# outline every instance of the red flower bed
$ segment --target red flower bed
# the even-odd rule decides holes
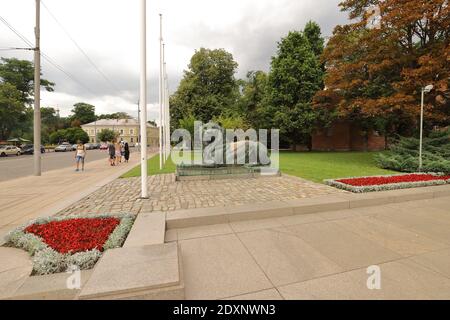
[[[373,177],[355,178],[336,180],[336,181],[353,186],[366,186],[379,185],[399,183],[403,183],[418,182],[427,181],[446,180],[450,179],[450,175],[444,176],[439,176],[428,174],[406,174],[404,175],[395,176]]]
[[[68,253],[76,253],[96,249],[102,251],[102,248],[109,236],[120,223],[120,219],[114,218],[78,218],[67,220],[50,222],[45,224],[36,224],[26,227],[25,232],[31,233],[41,238],[50,247],[63,254]]]

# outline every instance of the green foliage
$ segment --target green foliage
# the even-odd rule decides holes
[[[248,128],[249,127],[244,118],[238,115],[237,116],[229,115],[222,115],[218,117],[215,117],[212,121],[218,124],[224,129],[231,129],[235,130],[236,129],[240,129],[247,130]]]
[[[377,155],[376,160],[379,167],[404,172],[417,172],[419,169],[419,139],[413,137],[409,138],[401,137],[398,142],[391,147],[388,153]],[[423,139],[423,163],[422,172],[437,172],[450,173],[450,133],[448,132],[434,132],[427,137]]]
[[[21,102],[21,94],[12,84],[8,83],[0,83],[0,140],[5,140],[9,138],[13,130],[26,118],[27,110],[26,106]]]
[[[34,66],[32,62],[25,60],[21,60],[14,58],[1,58],[0,65],[0,77],[4,83],[9,83],[17,88],[16,89],[20,92],[20,101],[25,104],[29,104],[33,102],[34,88]],[[41,79],[41,87],[44,87],[48,91],[52,92],[55,84],[45,79]]]
[[[192,56],[188,69],[184,72],[184,76],[177,90],[170,98],[172,126],[179,125],[179,120],[193,115],[197,121],[209,122],[213,118],[222,114],[224,110],[236,109],[239,94],[237,81],[234,76],[238,65],[233,59],[233,55],[222,49],[218,49],[214,50],[202,48]]]
[[[193,115],[189,115],[179,120],[179,128],[187,130],[190,133],[191,137],[194,137],[195,123],[196,119]]]
[[[280,128],[280,135],[293,144],[298,143],[309,144],[311,133],[314,128],[317,116],[317,113],[311,106],[312,99],[317,91],[322,88],[324,73],[323,68],[318,58],[318,54],[321,49],[320,30],[317,25],[310,22],[304,32],[290,32],[287,37],[283,38],[278,47],[277,55],[273,57],[271,65],[272,69],[269,78],[269,84],[270,104],[273,110],[274,126]]]
[[[118,133],[110,129],[104,129],[97,133],[97,137],[99,141],[106,142],[110,142],[115,141],[118,135]]]
[[[97,120],[97,118],[95,114],[95,106],[85,103],[81,102],[75,104],[73,109],[70,111],[74,114],[70,117],[72,122],[77,122],[81,125],[93,122]]]
[[[87,133],[83,130],[82,129],[77,127],[78,128],[73,128],[63,129],[56,131],[50,134],[49,139],[51,143],[56,144],[63,142],[68,142],[72,144],[74,144],[81,140],[82,143],[86,143],[89,142],[89,137]]]
[[[117,113],[107,114],[102,114],[98,116],[97,115],[97,120],[106,119],[129,119],[133,118],[127,113],[125,112],[115,112]]]
[[[247,123],[254,129],[267,129],[272,128],[273,119],[273,115],[268,106],[268,75],[262,71],[251,71],[247,73],[247,79],[242,81],[242,93],[239,104],[239,108]]]

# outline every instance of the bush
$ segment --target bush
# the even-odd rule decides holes
[[[78,142],[79,140],[83,143],[85,143],[89,142],[89,137],[88,135],[83,129],[79,128],[69,128],[67,129],[63,129],[56,131],[51,134],[50,133],[49,139],[51,143],[56,144],[60,143],[64,141],[69,142],[73,144]]]
[[[398,140],[398,142],[391,147],[389,152],[380,154],[376,156],[375,160],[378,166],[385,169],[389,169],[404,172],[417,172],[419,169],[419,138],[407,138],[403,137]],[[450,173],[450,131],[444,132],[434,132],[427,137],[423,139],[423,150],[422,157],[423,161],[422,172],[435,172]]]
[[[97,138],[101,141],[104,142],[106,142],[111,141],[109,142],[115,141],[118,136],[118,133],[113,131],[114,130],[107,129],[103,129],[97,134]]]

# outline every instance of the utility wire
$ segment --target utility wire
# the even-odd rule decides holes
[[[41,56],[50,64],[57,69],[63,73],[69,78],[88,91],[92,94],[95,94],[91,89],[86,86],[72,75],[68,72],[66,71],[51,58],[43,52],[41,50]],[[5,19],[1,16],[0,17],[0,21],[1,21],[14,33],[26,44],[30,47],[28,48],[24,48],[22,49],[31,50],[35,50],[33,43],[30,41],[18,31]]]
[[[45,4],[42,0],[40,1],[43,6],[47,11],[52,18],[59,26],[64,32],[81,53],[92,66],[105,80],[114,90],[119,91],[118,87],[106,76],[92,60],[88,55],[81,47],[77,42],[70,34],[67,30]]]

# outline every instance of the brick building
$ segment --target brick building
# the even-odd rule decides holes
[[[386,143],[385,136],[380,134],[376,131],[372,130],[366,131],[361,129],[357,124],[346,121],[338,121],[333,123],[330,127],[316,130],[315,131],[312,136],[312,151],[375,151],[384,150],[386,147]]]

